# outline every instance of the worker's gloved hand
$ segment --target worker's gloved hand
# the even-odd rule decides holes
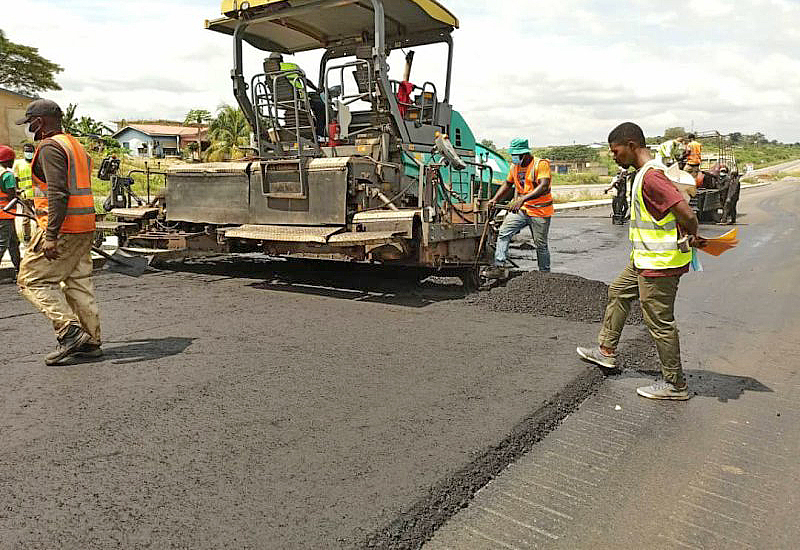
[[[510,212],[516,213],[518,212],[522,205],[523,201],[518,198],[516,199],[515,199],[510,203],[508,208]]]
[[[487,203],[487,210],[489,211],[493,210],[496,206],[496,202],[498,202],[493,198],[494,199],[490,199]]]
[[[57,241],[53,240],[45,239],[42,246],[42,251],[45,257],[49,260],[53,260],[58,259],[59,255],[57,247]]]

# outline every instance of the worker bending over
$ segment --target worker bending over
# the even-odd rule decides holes
[[[698,224],[694,212],[664,173],[666,166],[652,159],[641,128],[634,123],[626,122],[615,128],[608,137],[609,145],[615,161],[623,168],[635,167],[638,171],[633,183],[631,216],[629,234],[632,244],[631,258],[627,266],[609,287],[608,295],[609,299],[599,337],[599,347],[591,348],[577,347],[577,353],[582,359],[609,369],[617,369],[617,348],[632,302],[639,300],[645,322],[655,342],[661,364],[663,380],[637,390],[638,394],[651,399],[684,400],[689,398],[688,387],[682,370],[678,332],[674,316],[674,305],[680,276],[688,271],[692,256],[689,245],[695,244]],[[691,236],[685,246],[681,240],[683,235]]]
[[[684,151],[684,146],[685,140],[682,136],[674,139],[667,140],[661,143],[658,148],[656,156],[656,160],[668,167],[679,161]]]
[[[510,240],[525,227],[529,227],[535,244],[539,271],[550,272],[550,255],[548,245],[548,236],[551,218],[554,212],[553,201],[550,188],[551,180],[549,160],[536,158],[531,155],[528,140],[523,138],[516,138],[511,141],[509,149],[512,165],[506,180],[488,203],[488,209],[493,209],[498,201],[502,200],[510,189],[514,189],[515,197],[508,207],[509,211],[500,227],[493,266],[487,269],[484,273],[488,278],[503,278],[507,276],[505,265]]]
[[[39,143],[32,161],[32,172],[37,228],[21,264],[18,279],[19,291],[52,322],[58,341],[57,349],[46,356],[46,364],[53,365],[70,356],[76,355],[94,357],[101,356],[99,315],[92,282],[92,261],[90,253],[94,237],[95,223],[94,200],[91,187],[91,160],[81,144],[73,137],[62,131],[62,111],[55,102],[39,98],[28,105],[25,117],[16,124],[27,124]]]

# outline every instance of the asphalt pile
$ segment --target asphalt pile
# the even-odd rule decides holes
[[[538,316],[552,316],[579,322],[602,322],[608,298],[608,284],[565,273],[544,273],[532,271],[513,278],[504,286],[494,288],[487,292],[480,292],[467,299],[474,305],[491,311],[521,313],[526,313]],[[643,324],[643,319],[639,305],[634,303],[626,324]]]

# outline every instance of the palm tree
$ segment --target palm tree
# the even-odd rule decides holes
[[[67,107],[63,114],[62,121],[62,126],[65,132],[70,133],[75,132],[76,128],[76,119],[75,112],[78,105],[70,103]]]
[[[244,154],[240,147],[245,147],[249,145],[250,128],[242,111],[224,103],[218,108],[217,115],[211,122],[209,130],[209,137],[212,142],[207,154],[208,160],[225,160],[242,158]]]
[[[101,136],[105,130],[105,132],[112,132],[109,128],[101,122],[94,120],[92,117],[82,116],[74,126],[74,127],[81,135],[92,135]]]

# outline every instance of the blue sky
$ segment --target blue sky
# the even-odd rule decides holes
[[[443,3],[459,17],[462,27],[454,33],[455,51],[452,103],[470,123],[477,136],[503,144],[515,136],[528,136],[535,145],[602,142],[611,128],[625,119],[640,123],[648,134],[660,134],[666,126],[679,126],[749,133],[759,131],[779,141],[800,142],[800,2],[793,0],[676,0],[666,3],[638,0],[619,2],[564,0],[545,2],[502,0],[452,0]],[[190,108],[215,109],[221,102],[233,102],[230,86],[230,38],[203,29],[203,21],[219,16],[219,1],[142,0],[134,2],[43,0],[17,0],[0,25],[10,39],[39,48],[42,54],[66,68],[58,79],[64,91],[46,94],[63,104],[79,103],[78,113],[106,120],[122,118],[182,118]],[[443,64],[441,46],[417,51],[413,78],[440,80]],[[315,73],[317,54],[296,56],[305,69]],[[253,71],[257,70],[259,53],[251,50],[246,58]],[[389,64],[399,73],[402,63],[394,56]]]

